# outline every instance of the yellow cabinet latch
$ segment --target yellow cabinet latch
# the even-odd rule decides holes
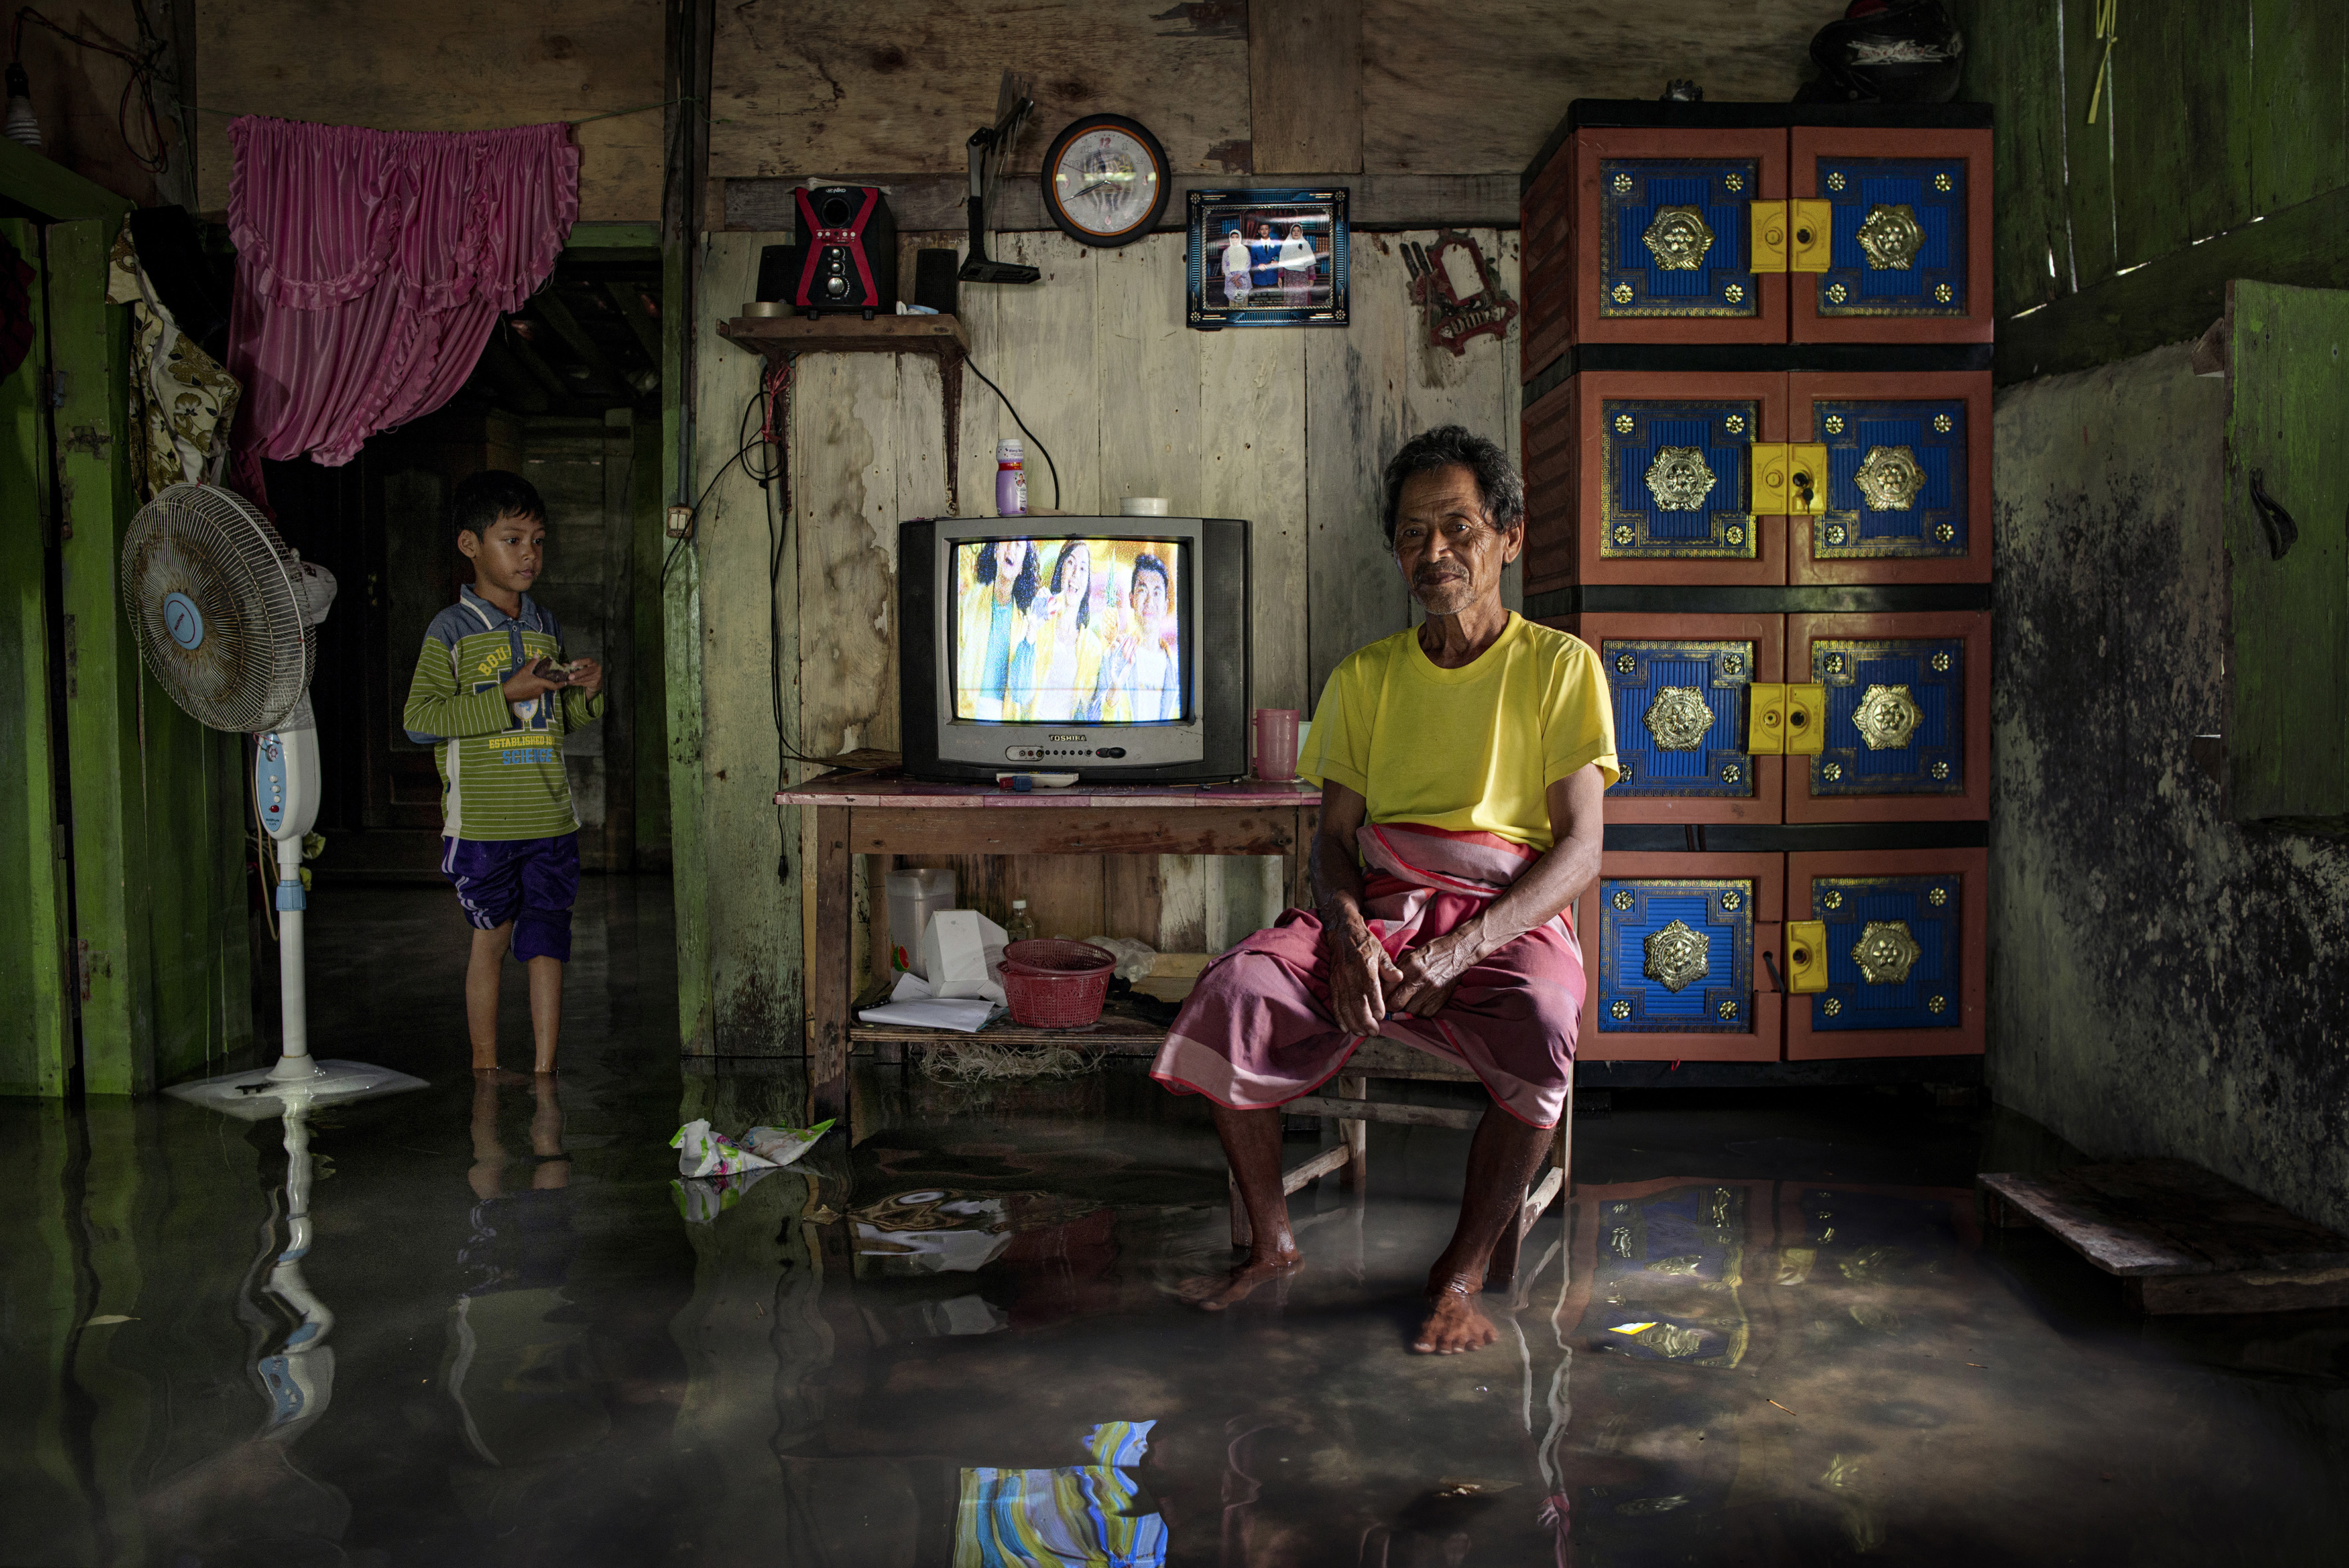
[[[1755,682],[1749,688],[1749,730],[1747,754],[1754,756],[1779,755],[1815,755],[1823,751],[1826,700],[1824,686]]]
[[[1826,509],[1826,447],[1823,444],[1793,444],[1758,441],[1752,444],[1751,511],[1756,516],[1790,516],[1822,515]]]
[[[1787,992],[1794,994],[1819,993],[1828,986],[1826,928],[1824,922],[1788,922],[1782,930],[1786,959],[1785,978]]]
[[[1751,263],[1754,273],[1823,273],[1829,270],[1831,203],[1821,199],[1756,201],[1751,203]]]

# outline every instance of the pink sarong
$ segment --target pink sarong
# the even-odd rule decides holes
[[[1206,971],[1177,1018],[1153,1068],[1153,1077],[1176,1093],[1197,1092],[1235,1109],[1269,1108],[1310,1092],[1339,1072],[1364,1037],[1335,1026],[1321,924],[1312,912],[1293,909],[1226,954]],[[1564,914],[1516,938],[1463,973],[1445,1006],[1434,1016],[1390,1016],[1378,1034],[1469,1067],[1506,1112],[1533,1126],[1556,1127],[1563,1109],[1585,984],[1578,946]],[[1477,914],[1539,858],[1537,851],[1490,834],[1387,823],[1361,828],[1357,836],[1366,873],[1364,909],[1371,932],[1392,958]]]

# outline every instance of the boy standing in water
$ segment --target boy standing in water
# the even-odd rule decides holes
[[[443,789],[445,872],[474,931],[466,978],[466,1009],[474,1070],[496,1070],[498,999],[503,959],[509,948],[528,968],[536,1073],[555,1071],[564,966],[571,954],[571,913],[579,877],[577,820],[562,757],[564,735],[603,716],[602,669],[591,657],[565,663],[559,623],[527,593],[545,563],[545,510],[533,486],[515,474],[488,469],[458,486],[452,507],[456,548],[474,564],[474,583],[429,626],[403,715],[410,739],[433,746]]]

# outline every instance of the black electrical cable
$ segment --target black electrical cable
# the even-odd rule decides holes
[[[88,37],[67,29],[28,5],[15,13],[11,46],[11,60],[21,66],[24,26],[30,20],[75,46],[119,59],[130,68],[118,107],[118,129],[135,164],[149,174],[160,174],[169,165],[169,152],[154,99],[154,88],[160,75],[155,65],[166,47],[150,26],[143,4],[134,2],[135,19],[141,39],[135,54],[107,40]],[[153,153],[141,152],[129,134],[129,107],[135,95],[144,110]]]
[[[1026,437],[1044,457],[1053,482],[1053,511],[1058,511],[1061,506],[1061,492],[1056,468],[1048,449],[1029,429],[1007,395],[966,356],[964,364],[996,393]]]
[[[763,440],[763,437],[747,441],[743,440],[750,411],[758,407],[763,395],[763,388],[746,402],[742,417],[738,421],[738,449],[706,484],[689,512],[685,530],[667,552],[656,593],[665,595],[666,579],[680,551],[695,539],[698,529],[698,512],[728,469],[749,455]],[[763,487],[773,475],[761,476],[745,464],[745,472]]]

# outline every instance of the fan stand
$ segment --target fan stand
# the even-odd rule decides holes
[[[282,1048],[278,1062],[264,1071],[249,1070],[169,1087],[165,1093],[248,1120],[266,1119],[301,1106],[331,1099],[335,1103],[428,1087],[425,1080],[389,1068],[342,1059],[317,1060],[310,1054],[307,1027],[305,938],[305,892],[301,881],[302,841],[315,817],[319,769],[314,727],[274,731],[258,737],[254,786],[261,819],[271,827],[278,873],[274,900],[279,917]]]

